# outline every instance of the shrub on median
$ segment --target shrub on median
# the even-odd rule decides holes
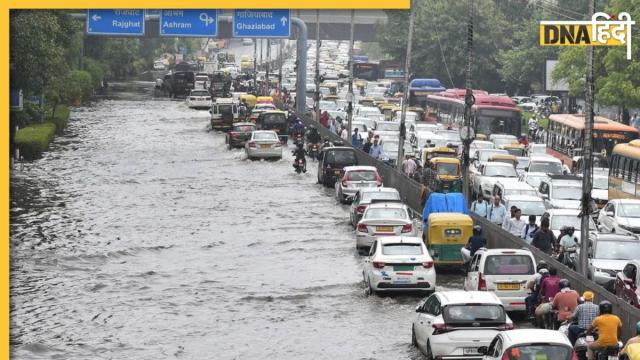
[[[31,125],[20,129],[16,132],[14,141],[20,150],[20,154],[27,160],[31,160],[39,158],[48,147],[49,143],[53,140],[56,132],[56,124],[49,122]]]

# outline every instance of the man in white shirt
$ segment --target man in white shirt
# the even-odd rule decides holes
[[[402,168],[405,175],[409,177],[411,177],[416,170],[417,166],[415,162],[414,162],[412,158],[413,158],[412,154],[405,154],[405,159],[402,164]]]
[[[524,220],[521,219],[521,209],[516,209],[515,212],[515,216],[507,221],[507,226],[505,229],[515,236],[520,237],[524,228],[526,224]]]
[[[350,137],[348,131],[346,127],[342,126],[342,130],[340,134],[341,138],[347,143],[349,143],[350,139]]]
[[[536,223],[536,216],[534,215],[530,215],[529,218],[529,222],[523,227],[522,232],[520,236],[523,240],[530,244],[535,234],[539,229],[539,227]]]
[[[483,193],[479,193],[477,196],[477,200],[472,203],[470,210],[478,215],[482,217],[487,218],[488,214],[489,206],[488,202],[484,201]]]
[[[489,211],[487,216],[488,220],[497,225],[498,226],[502,226],[504,220],[507,215],[507,211],[505,207],[501,202],[501,198],[500,195],[494,195],[494,203],[490,205]]]

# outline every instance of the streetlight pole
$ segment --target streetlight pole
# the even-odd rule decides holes
[[[589,234],[589,222],[591,215],[592,168],[593,164],[593,147],[594,105],[594,71],[593,67],[594,47],[590,46],[587,49],[587,65],[585,97],[585,126],[583,140],[583,150],[584,166],[582,184],[582,199],[581,203],[582,207],[581,216],[581,231],[582,237],[580,245],[580,263],[579,270],[582,275],[587,276],[588,264]],[[589,0],[588,7],[588,19],[592,18],[595,7],[595,0]]]
[[[266,83],[266,94],[263,95],[269,96],[270,94],[270,88],[271,86],[269,76],[270,69],[271,53],[270,49],[271,47],[271,41],[270,39],[266,39],[267,44],[266,57],[266,73],[265,77]]]
[[[352,129],[353,107],[354,94],[353,93],[353,58],[354,36],[354,30],[355,10],[352,9],[351,12],[350,31],[349,54],[349,78],[347,99],[348,103],[348,131],[350,138],[350,142],[353,146],[352,135]]]
[[[400,135],[398,149],[398,157],[396,163],[396,169],[400,172],[402,172],[402,164],[404,156],[404,145],[406,134],[405,124],[406,116],[406,110],[409,97],[409,82],[411,66],[412,42],[414,23],[414,1],[411,0],[409,16],[409,25],[407,49],[405,62],[404,85],[405,90],[403,93],[401,108]]]
[[[469,0],[468,5],[468,18],[467,41],[467,58],[466,81],[464,123],[465,125],[463,129],[466,133],[461,130],[461,137],[463,141],[464,148],[463,153],[463,191],[465,199],[469,204],[470,200],[469,177],[469,160],[470,145],[473,140],[471,114],[471,109],[475,102],[472,90],[472,81],[473,43],[473,0]]]
[[[319,68],[320,54],[320,15],[319,10],[316,10],[316,46],[315,79],[315,83],[316,87],[314,97],[315,120],[319,122],[320,116],[320,110],[319,106],[320,96],[320,73]]]
[[[253,69],[254,87],[254,91],[257,95],[258,84],[257,83],[257,45],[258,39],[254,39],[254,48],[253,65]]]
[[[278,92],[282,94],[282,76],[283,56],[283,50],[284,40],[281,39],[279,42],[279,58],[278,65],[279,63],[278,83]]]

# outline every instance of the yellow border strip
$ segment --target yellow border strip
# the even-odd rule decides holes
[[[5,245],[0,247],[0,264],[2,264],[0,282],[0,308],[5,310],[0,310],[0,339],[4,339],[0,347],[0,359],[10,359],[9,344],[9,334],[10,324],[9,319],[10,307],[9,303],[10,256],[9,207],[10,206],[9,193],[9,118],[9,31],[10,27],[9,18],[9,9],[3,9],[0,13],[0,24],[3,24],[3,35],[0,48],[0,56],[5,59],[5,70],[1,72],[0,79],[1,84],[0,89],[1,109],[4,109],[2,131],[0,131],[0,135],[4,150],[4,155],[0,157],[0,166],[5,174],[1,179],[2,190],[0,196],[5,205],[0,208],[0,215],[2,219],[0,225],[2,233],[6,234],[3,241]],[[7,5],[0,5],[4,7]]]
[[[263,8],[276,9],[390,9],[409,9],[411,0],[396,0],[392,1],[384,0],[326,0],[319,2],[304,0],[272,0],[268,1],[258,0],[246,0],[242,1],[222,0],[215,1],[207,0],[190,0],[186,3],[180,3],[178,7],[183,8],[202,8],[231,9],[242,8],[249,9],[254,8],[259,9]],[[54,3],[46,0],[8,0],[8,8],[19,9],[82,9],[93,8],[97,9],[106,8],[143,8],[147,9],[162,8],[172,9],[176,7],[176,1],[160,0],[156,1],[148,0],[112,0],[107,2],[91,0],[87,1],[77,0],[67,0]]]

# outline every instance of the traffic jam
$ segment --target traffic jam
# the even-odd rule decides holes
[[[584,126],[584,115],[559,113],[558,98],[546,95],[513,98],[474,89],[475,138],[471,144],[470,191],[474,200],[469,205],[462,194],[461,129],[465,89],[445,89],[438,79],[413,79],[409,85],[409,103],[404,113],[407,133],[402,162],[397,162],[400,132],[402,83],[362,54],[354,55],[353,118],[348,125],[348,42],[323,41],[317,54],[313,42],[309,48],[308,73],[313,73],[314,62],[318,59],[321,78],[317,117],[313,100],[315,85],[307,85],[306,114],[295,114],[295,57],[292,53],[282,64],[283,84],[261,84],[261,94],[234,92],[227,98],[214,98],[210,111],[212,129],[223,131],[228,149],[243,148],[246,160],[281,160],[289,150],[294,157],[292,168],[297,174],[312,172],[320,187],[333,188],[337,205],[348,207],[349,218],[344,220],[353,228],[354,248],[363,259],[362,282],[366,296],[389,296],[398,293],[418,293],[415,318],[411,325],[411,343],[429,359],[586,359],[588,355],[598,359],[612,359],[629,350],[618,336],[621,324],[609,301],[594,299],[593,291],[576,292],[551,264],[537,260],[528,249],[488,248],[482,227],[469,216],[470,211],[557,259],[562,265],[575,270],[582,235],[580,231],[583,159],[575,149],[577,130]],[[639,130],[598,116],[595,130],[623,136],[629,142],[595,141],[593,208],[590,224],[589,278],[604,289],[638,307],[637,272],[640,261],[640,200],[633,198],[640,160]],[[375,166],[359,165],[357,149],[390,166],[423,186],[422,214],[404,204],[397,188],[387,187]],[[460,290],[439,291],[437,277],[441,271],[463,277]],[[525,109],[534,113],[527,122],[520,115]],[[544,117],[548,117],[548,127],[537,124]],[[315,78],[309,77],[306,84],[314,84]]]

